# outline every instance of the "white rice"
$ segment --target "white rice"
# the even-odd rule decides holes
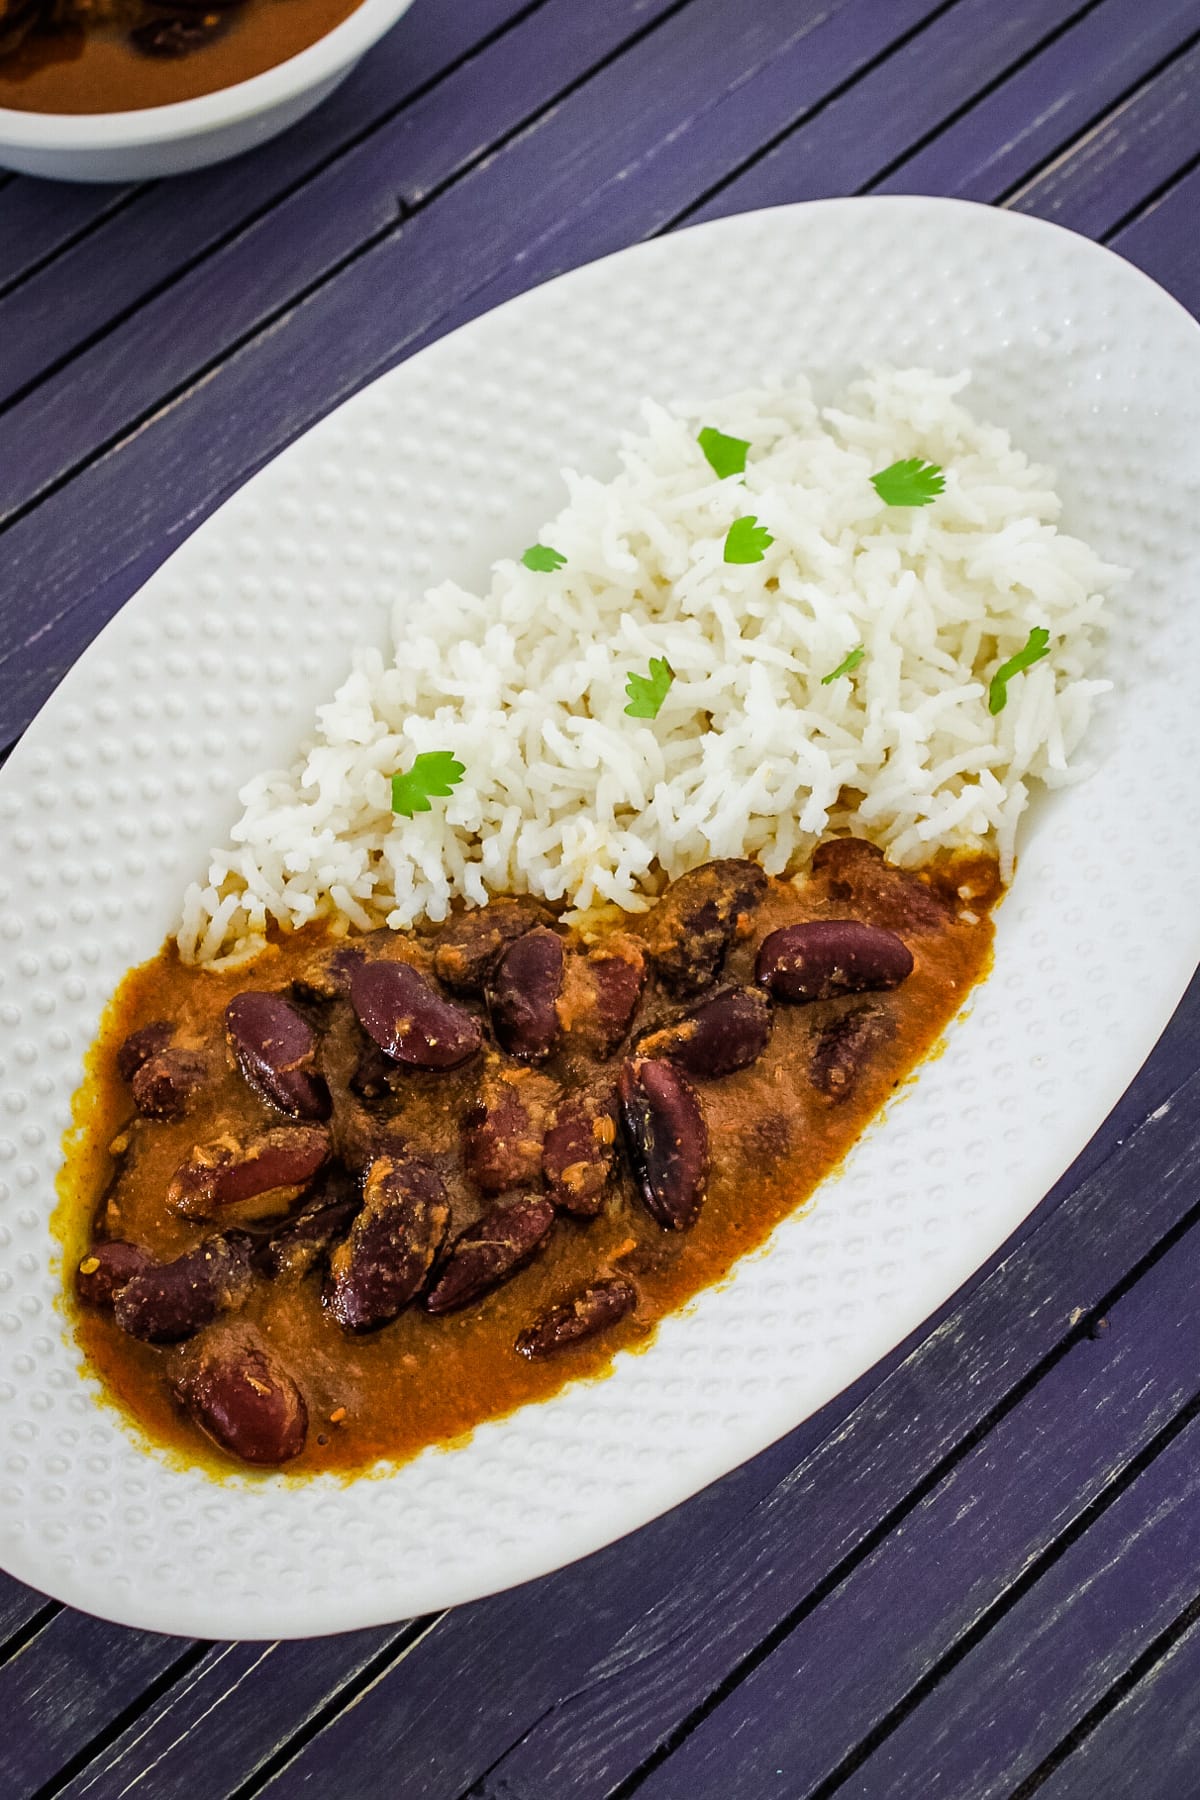
[[[608,483],[566,472],[568,503],[540,535],[567,558],[553,575],[500,560],[483,596],[445,582],[416,606],[402,594],[395,611],[396,660],[363,650],[295,764],[247,783],[229,845],[213,854],[206,885],[189,888],[178,945],[186,961],[250,951],[273,921],[290,928],[324,916],[362,927],[442,918],[454,897],[481,904],[491,891],[530,892],[581,910],[605,903],[638,911],[662,881],[712,857],[755,855],[772,874],[801,867],[822,835],[848,829],[870,837],[906,866],[954,846],[992,846],[1008,876],[1031,783],[1064,784],[1102,682],[1094,679],[1107,589],[1121,573],[1055,525],[1061,509],[1049,474],[1012,447],[1006,432],[977,422],[955,398],[969,378],[879,369],[852,386],[842,406],[818,411],[806,386],[732,394],[688,416],[645,405],[643,432],[625,440],[619,473]],[[454,792],[411,820],[392,814],[390,776],[429,750],[451,751],[467,771]],[[876,496],[870,474],[912,455],[943,465],[946,492],[925,508],[888,507]],[[646,672],[651,656],[666,657],[676,676],[655,721],[627,717],[627,675]],[[1039,625],[1050,631],[1050,656],[1009,682],[1006,708],[988,712],[988,680]],[[716,479],[695,440],[705,423],[752,443],[744,479]],[[761,563],[726,565],[722,545],[731,522],[751,512],[775,538]],[[866,651],[853,676],[821,682],[858,644]]]

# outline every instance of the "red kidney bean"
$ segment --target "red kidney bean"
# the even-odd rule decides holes
[[[382,1154],[374,1159],[364,1183],[364,1203],[349,1232],[332,1254],[323,1298],[328,1311],[345,1330],[356,1332],[370,1332],[390,1322],[412,1301],[423,1286],[444,1243],[450,1220],[450,1205],[438,1173],[415,1158]]]
[[[546,908],[530,897],[493,898],[486,906],[465,911],[451,916],[439,930],[434,957],[434,968],[439,979],[452,990],[475,994],[481,993],[488,975],[503,951],[512,943],[536,926],[548,923],[550,916]]]
[[[619,1278],[594,1283],[566,1302],[550,1310],[517,1337],[515,1347],[520,1354],[531,1360],[543,1358],[586,1340],[617,1323],[631,1312],[637,1304],[638,1294],[632,1283]]]
[[[800,1003],[831,999],[845,994],[896,988],[912,971],[915,959],[901,939],[890,931],[853,920],[816,920],[783,927],[767,935],[759,949],[756,964],[756,980],[777,998]]]
[[[211,1330],[184,1354],[173,1384],[176,1395],[200,1427],[220,1446],[249,1464],[266,1466],[277,1465],[296,1458],[305,1448],[308,1422],[307,1406],[296,1382],[254,1331],[242,1325]]]
[[[241,1233],[209,1239],[198,1248],[168,1262],[151,1264],[130,1278],[115,1292],[113,1304],[115,1321],[129,1335],[150,1343],[173,1343],[193,1335],[220,1314],[244,1304],[252,1284],[250,1240]]]
[[[707,1128],[699,1099],[684,1077],[668,1062],[636,1058],[623,1065],[620,1078],[621,1115],[634,1173],[644,1205],[658,1224],[666,1229],[682,1230],[694,1223],[701,1205],[707,1178],[709,1151]]]
[[[497,965],[488,987],[488,999],[493,1029],[500,1046],[521,1060],[534,1062],[544,1059],[554,1046],[560,1028],[556,1005],[564,977],[564,951],[562,939],[552,930],[539,926],[525,933],[507,948]]]
[[[327,1084],[315,1068],[317,1041],[307,1021],[278,993],[249,990],[234,996],[224,1012],[227,1039],[241,1073],[252,1089],[271,1105],[291,1117],[323,1121],[330,1115],[331,1101]]]
[[[476,1018],[440,996],[420,972],[408,964],[395,961],[377,961],[360,965],[351,975],[351,1000],[364,1030],[389,1057],[407,1067],[425,1070],[445,1070],[457,1067],[478,1050],[482,1035]]]
[[[611,1086],[571,1091],[560,1100],[545,1138],[542,1166],[550,1197],[558,1208],[578,1216],[593,1216],[600,1211],[612,1172],[616,1151],[617,1096],[615,1088]]]
[[[94,1243],[78,1265],[76,1276],[76,1291],[80,1299],[93,1306],[111,1308],[116,1292],[135,1276],[152,1265],[156,1260],[148,1250],[127,1241],[115,1239]]]
[[[296,1214],[277,1229],[254,1251],[255,1268],[270,1278],[285,1277],[298,1280],[306,1275],[347,1232],[361,1205],[361,1196],[358,1185],[344,1168],[336,1164],[326,1168],[311,1195]]]
[[[749,930],[750,915],[766,893],[767,876],[755,862],[739,859],[723,859],[704,864],[677,879],[665,892],[648,917],[645,930],[645,943],[663,982],[672,992],[685,995],[698,992],[715,979],[729,943]]]
[[[185,1115],[195,1094],[206,1078],[207,1066],[202,1058],[182,1049],[166,1047],[146,1057],[135,1070],[130,1080],[131,1091],[137,1111],[144,1117],[161,1120],[177,1120]]]
[[[548,1114],[558,1092],[557,1084],[533,1069],[507,1068],[492,1065],[484,1072],[479,1103],[464,1120],[463,1148],[466,1170],[485,1193],[499,1193],[538,1182],[541,1173],[542,1151]]]
[[[812,861],[812,874],[824,883],[831,898],[850,907],[872,924],[899,931],[937,929],[946,924],[949,914],[939,895],[921,879],[887,862],[881,849],[863,839],[845,837],[827,841],[816,849]]]
[[[666,1057],[693,1076],[715,1078],[749,1067],[764,1051],[771,1035],[771,1009],[765,994],[758,989],[730,987],[713,994],[668,1025],[639,1040],[638,1054],[657,1058]]]
[[[191,1158],[176,1171],[167,1190],[167,1205],[185,1217],[203,1219],[220,1218],[232,1207],[240,1206],[257,1215],[286,1210],[327,1160],[331,1149],[329,1132],[319,1125],[276,1126],[240,1144],[231,1134],[194,1148]]]
[[[842,1015],[827,1023],[817,1034],[810,1057],[810,1077],[814,1086],[826,1098],[835,1102],[848,1098],[873,1050],[894,1035],[894,1021],[884,1012],[867,1007]]]
[[[430,1314],[439,1315],[461,1308],[483,1297],[511,1276],[530,1259],[553,1227],[556,1212],[548,1199],[527,1197],[492,1207],[456,1238],[432,1288],[427,1292],[423,1304]]]
[[[174,1035],[174,1027],[169,1021],[161,1020],[151,1022],[128,1035],[119,1048],[116,1055],[116,1066],[121,1079],[130,1084],[135,1074],[145,1061],[166,1048]]]
[[[574,1042],[603,1057],[610,1055],[626,1035],[645,984],[647,969],[645,953],[637,941],[625,933],[613,932],[585,955],[571,955],[566,958],[563,986],[557,1005],[558,1020]]]

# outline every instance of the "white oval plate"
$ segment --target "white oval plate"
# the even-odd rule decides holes
[[[733,218],[636,248],[560,280],[461,330],[374,384],[288,449],[197,531],[103,633],[37,719],[0,779],[0,1021],[0,1561],[13,1573],[71,1604],[139,1626],[211,1637],[301,1635],[385,1622],[465,1601],[547,1571],[621,1536],[753,1455],[858,1376],[940,1304],[1018,1225],[1101,1122],[1166,1024],[1200,952],[1200,845],[1197,558],[1200,335],[1176,303],[1118,258],[1056,227],[964,204],[922,199],[828,201]],[[48,1225],[70,1100],[103,1006],[127,967],[151,954],[175,923],[180,894],[237,815],[237,787],[261,767],[289,761],[359,642],[385,642],[392,596],[443,575],[481,584],[493,558],[527,542],[561,502],[564,463],[603,475],[645,395],[669,402],[808,371],[829,397],[869,359],[976,371],[967,402],[1057,469],[1069,528],[1136,573],[1118,604],[1110,664],[1118,687],[1092,732],[1098,773],[1037,809],[999,926],[995,971],[949,1043],[803,1218],[786,1221],[732,1279],[665,1323],[648,1354],[620,1356],[614,1375],[479,1429],[470,1444],[349,1485],[183,1473],[137,1442],[82,1374],[59,1307],[60,1277]]]

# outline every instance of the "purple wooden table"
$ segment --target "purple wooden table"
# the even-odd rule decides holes
[[[1200,1232],[1200,983],[1110,1121],[1006,1250],[900,1350],[790,1437],[686,1506],[580,1566],[449,1615],[304,1644],[208,1644],[130,1632],[68,1611],[0,1576],[0,1796],[235,1800],[336,1795],[356,1800],[984,1800],[1189,1800],[1200,1792],[1200,1312],[1193,1293]],[[408,18],[318,114],[250,158],[192,178],[123,189],[74,188],[0,176],[0,746],[9,746],[100,626],[217,503],[298,432],[371,377],[461,320],[576,263],[690,221],[775,202],[865,192],[950,194],[1033,212],[1110,243],[1200,312],[1200,0],[419,0]]]

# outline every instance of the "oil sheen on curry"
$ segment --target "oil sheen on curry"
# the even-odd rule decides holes
[[[62,1212],[79,1342],[108,1389],[155,1441],[209,1463],[349,1471],[383,1458],[403,1459],[607,1366],[617,1349],[644,1344],[661,1318],[728,1271],[840,1161],[873,1114],[935,1043],[990,959],[997,870],[991,858],[956,856],[915,874],[898,871],[865,841],[842,838],[820,847],[806,879],[783,884],[749,861],[714,861],[681,877],[638,919],[571,930],[532,899],[501,897],[424,932],[337,936],[313,926],[272,943],[249,965],[222,971],[182,966],[172,946],[126,978],[109,1011],[79,1106]]]

